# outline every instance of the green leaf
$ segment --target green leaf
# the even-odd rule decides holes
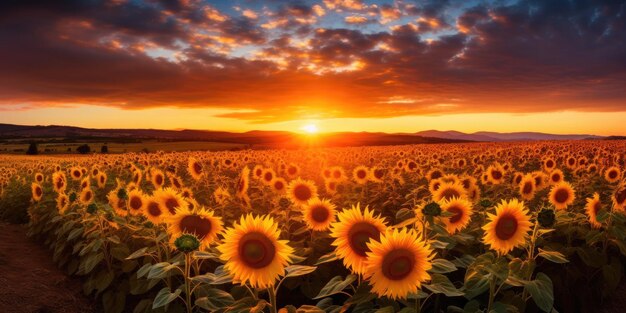
[[[287,273],[285,277],[286,278],[291,277],[295,277],[305,275],[310,273],[316,270],[317,268],[318,267],[314,266],[294,265],[292,265],[285,268],[285,269]]]
[[[443,274],[453,272],[457,270],[457,267],[452,262],[445,259],[434,259],[432,262],[432,268],[429,272]]]
[[[540,247],[537,256],[542,257],[552,262],[561,264],[569,262],[565,257],[564,255],[559,252],[555,251],[542,250]]]
[[[87,274],[91,272],[104,258],[104,254],[103,253],[100,253],[96,254],[91,254],[89,255],[81,261],[79,268],[79,272],[83,274]]]
[[[168,262],[163,262],[153,265],[148,274],[147,278],[150,279],[160,279],[166,277],[168,272],[178,266],[177,262],[172,264]]]
[[[83,234],[84,229],[82,228],[83,227],[79,228],[72,230],[68,236],[67,241],[70,241],[78,237],[78,236]]]
[[[552,310],[554,302],[553,290],[553,286],[552,282],[548,276],[541,272],[537,274],[536,279],[526,284],[525,288],[539,308],[545,312],[549,312]]]
[[[159,308],[164,306],[167,305],[173,301],[180,295],[182,289],[178,289],[173,293],[172,294],[167,286],[159,291],[154,299],[153,303],[152,308],[153,309]]]
[[[330,296],[341,292],[353,282],[357,279],[357,275],[350,274],[344,279],[340,276],[335,276],[321,289],[319,293],[314,299],[318,299]]]
[[[206,290],[207,294],[205,297],[199,298],[195,301],[195,304],[200,307],[211,312],[213,312],[227,307],[233,304],[235,301],[232,295],[229,293],[219,289],[213,288]]]
[[[439,274],[431,274],[431,280],[430,284],[423,285],[424,287],[434,293],[442,293],[449,297],[462,296],[465,294],[455,287],[452,283],[445,275]]]
[[[220,259],[218,255],[214,253],[205,251],[195,251],[193,254],[193,258],[195,259],[199,259],[203,260],[208,259],[219,261]]]
[[[330,262],[335,261],[338,259],[334,251],[333,251],[319,258],[317,262],[313,265],[317,265],[316,266],[321,264]]]
[[[126,260],[131,260],[136,259],[143,256],[147,255],[146,251],[149,248],[145,247],[136,251],[127,257]]]

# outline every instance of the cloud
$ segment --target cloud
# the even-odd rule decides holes
[[[353,1],[326,1],[314,3],[273,3],[263,10],[243,7],[238,11],[196,0],[192,1],[146,1],[91,2],[75,1],[10,1],[0,3],[0,42],[6,43],[0,51],[0,105],[3,109],[15,107],[59,106],[74,103],[106,105],[132,110],[154,107],[205,107],[231,109],[224,116],[263,123],[305,118],[365,117],[369,116],[390,117],[407,115],[486,112],[540,112],[564,110],[593,111],[625,111],[626,92],[622,84],[626,79],[626,9],[622,1],[519,1],[512,4],[464,6],[452,1],[396,2],[391,6]],[[337,20],[356,25],[336,24]]]

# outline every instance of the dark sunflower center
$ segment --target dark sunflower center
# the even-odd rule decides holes
[[[515,178],[515,182],[516,184],[520,184],[522,180],[522,176],[520,175]]]
[[[86,192],[84,197],[85,199],[85,201],[87,201],[91,200],[92,194],[91,192]]]
[[[454,215],[449,218],[449,222],[452,224],[454,224],[460,221],[464,214],[464,212],[461,208],[454,206],[448,208],[447,211],[454,214]]]
[[[555,198],[556,202],[561,203],[565,203],[569,198],[569,194],[567,190],[565,189],[558,189],[555,194]]]
[[[357,170],[357,177],[360,179],[364,179],[366,177],[367,173],[363,170],[359,170],[358,172]]]
[[[613,179],[617,177],[617,172],[615,171],[610,171],[609,174],[609,178]]]
[[[381,179],[383,177],[384,173],[384,171],[382,170],[376,170],[375,172],[374,170],[374,175],[377,179]]]
[[[575,163],[576,162],[575,159],[571,158],[568,160],[569,165],[572,165],[572,167]]]
[[[328,209],[324,206],[320,205],[317,205],[311,209],[311,216],[314,221],[319,223],[326,222],[328,219],[330,214]]]
[[[150,202],[147,207],[148,213],[152,216],[159,217],[162,213],[158,203],[154,202]]]
[[[239,241],[238,252],[241,260],[248,266],[256,269],[260,269],[266,267],[272,263],[276,253],[276,249],[270,238],[259,232],[252,232],[244,235]]]
[[[199,174],[202,173],[202,166],[197,162],[196,161],[193,165],[194,172]]]
[[[553,174],[552,177],[552,181],[554,182],[558,182],[562,179],[561,178],[560,174]]]
[[[288,168],[288,174],[291,175],[295,175],[296,173],[296,169],[295,167],[292,167]]]
[[[156,175],[155,182],[158,184],[156,185],[161,185],[163,182],[163,177],[159,175],[157,177]]]
[[[415,255],[406,249],[395,249],[386,254],[383,259],[382,266],[382,272],[385,277],[391,280],[402,280],[410,275],[415,265]]]
[[[59,189],[63,187],[64,185],[64,184],[63,180],[58,180],[56,184],[57,188],[59,188]]]
[[[514,236],[518,228],[518,224],[517,220],[514,216],[509,214],[505,214],[499,218],[495,228],[496,232],[496,236],[501,240],[507,240]]]
[[[446,199],[448,200],[454,197],[460,197],[460,193],[455,189],[449,188],[444,190],[443,190],[442,194],[441,192],[442,199]]]
[[[212,228],[211,220],[195,215],[189,215],[182,218],[179,225],[182,231],[182,232],[195,234],[201,240],[205,238],[210,232]]]
[[[438,171],[436,171],[431,174],[431,179],[436,179],[442,177],[442,173]]]
[[[530,194],[532,191],[532,183],[530,182],[525,182],[524,186],[523,187],[523,194]]]
[[[310,199],[312,195],[312,193],[309,187],[305,185],[299,185],[294,188],[294,194],[297,199],[302,201],[306,201]]]
[[[497,180],[501,179],[503,175],[501,174],[503,173],[497,170],[493,170],[492,173],[492,177]]]
[[[380,236],[380,231],[373,225],[367,222],[360,222],[353,225],[348,232],[348,236],[349,244],[352,250],[358,255],[364,257],[367,255],[365,254],[371,250],[367,247],[367,243],[372,239],[378,240]]]
[[[119,199],[117,203],[118,208],[122,210],[126,210],[126,203],[124,199]]]
[[[42,189],[40,187],[36,187],[35,192],[36,190],[36,194],[38,197],[42,195]]]
[[[548,168],[552,168],[554,166],[554,162],[551,160],[550,160],[546,162],[546,164]]]
[[[337,179],[339,179],[341,176],[341,172],[339,171],[335,171],[333,174],[333,176]]]
[[[264,176],[265,180],[269,182],[270,181],[273,179],[273,176],[271,172],[266,172]]]
[[[141,208],[142,204],[142,202],[140,198],[136,196],[135,196],[131,198],[129,204],[131,208],[131,209],[135,210],[139,210]]]
[[[280,190],[282,190],[284,187],[284,183],[281,181],[279,180],[274,183],[274,185],[275,189]]]
[[[176,212],[176,207],[177,209],[180,205],[179,203],[176,199],[172,198],[170,198],[165,201],[165,203],[166,207],[171,214],[174,215]]]

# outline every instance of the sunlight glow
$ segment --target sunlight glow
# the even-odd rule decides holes
[[[318,132],[319,130],[317,126],[318,125],[313,124],[309,124],[302,127],[302,130],[309,134],[314,134]]]

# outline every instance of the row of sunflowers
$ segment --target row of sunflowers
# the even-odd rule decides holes
[[[288,150],[100,155],[72,157],[1,156],[0,181],[2,198],[24,186],[32,195],[28,210],[30,236],[50,248],[54,261],[70,274],[83,277],[85,294],[98,298],[105,312],[533,312],[566,312],[593,311],[609,300],[621,282],[626,251],[626,185],[624,167],[626,142],[618,141],[561,142],[435,145]]]

